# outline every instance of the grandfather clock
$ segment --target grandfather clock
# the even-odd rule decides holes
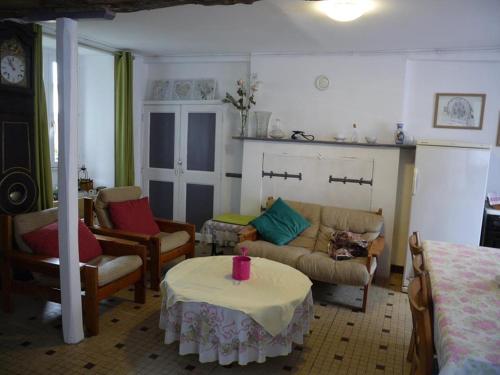
[[[9,214],[16,214],[30,211],[34,209],[37,201],[38,189],[35,177],[35,160],[34,129],[34,66],[33,62],[34,54],[34,33],[32,24],[21,24],[3,20],[0,24],[0,213]]]

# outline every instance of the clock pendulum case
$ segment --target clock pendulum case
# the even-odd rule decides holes
[[[33,63],[34,33],[32,24],[23,24],[7,21],[0,21],[0,213],[9,214],[15,214],[32,211],[35,207],[38,193],[38,188],[35,177],[35,166],[34,121],[34,68]]]

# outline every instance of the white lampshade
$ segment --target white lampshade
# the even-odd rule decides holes
[[[344,22],[352,21],[362,16],[366,12],[373,8],[373,3],[369,0],[323,0],[318,5],[319,9],[329,17],[335,21]]]

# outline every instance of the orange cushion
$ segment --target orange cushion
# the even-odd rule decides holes
[[[148,198],[146,197],[139,199],[120,202],[109,202],[109,211],[112,223],[116,229],[139,233],[149,235],[155,235],[159,233],[160,229],[154,219],[153,214],[150,208]]]
[[[44,255],[59,258],[58,222],[54,222],[46,226],[39,228],[34,231],[22,235],[22,238],[35,254]],[[102,249],[99,243],[95,237],[85,224],[79,220],[78,227],[79,261],[85,263],[101,255],[102,255]]]

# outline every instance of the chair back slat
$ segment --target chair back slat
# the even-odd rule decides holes
[[[426,289],[426,285],[427,281],[425,273],[411,280],[408,289],[408,294],[415,335],[415,342],[412,361],[412,366],[415,375],[429,375],[432,373],[433,351],[433,344],[430,307],[427,300]]]

